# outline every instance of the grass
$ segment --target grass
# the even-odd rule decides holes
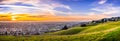
[[[120,21],[116,22],[112,22],[102,23],[97,25],[84,27],[74,27],[67,30],[58,31],[56,32],[47,33],[44,35],[39,35],[25,36],[0,36],[0,41],[120,41],[120,36],[119,38],[120,34]]]
[[[47,34],[56,35],[71,35],[76,34],[84,30],[85,29],[87,28],[83,27],[85,28],[79,27],[73,27],[75,28],[71,28],[67,30],[58,31],[58,32],[49,33]]]

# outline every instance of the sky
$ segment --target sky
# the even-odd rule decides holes
[[[98,16],[102,16],[100,17],[105,16],[103,17],[112,16],[120,16],[120,0],[0,0],[0,13],[3,14],[9,12],[16,14],[21,14],[25,13],[29,14],[33,14],[48,15],[63,16],[94,16],[92,17]]]

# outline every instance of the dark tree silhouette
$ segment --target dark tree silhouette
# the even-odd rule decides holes
[[[86,27],[88,25],[84,24],[81,24],[81,27]]]
[[[8,34],[6,30],[4,34],[7,35]]]
[[[103,23],[107,22],[107,19],[101,19],[102,24]]]
[[[67,25],[66,25],[61,29],[64,30],[68,29]]]

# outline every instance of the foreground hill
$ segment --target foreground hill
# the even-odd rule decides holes
[[[120,36],[119,38],[120,34],[120,21],[118,22],[112,22],[102,23],[97,25],[84,27],[77,27],[71,28],[67,30],[63,30],[61,31],[48,33],[43,35],[39,35],[25,36],[0,36],[0,41],[120,41]]]

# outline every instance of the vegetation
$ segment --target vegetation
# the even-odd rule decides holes
[[[113,22],[101,23],[97,25],[92,26],[90,25],[91,26],[81,27],[74,27],[69,29],[56,32],[47,33],[43,35],[39,35],[25,36],[0,36],[0,41],[120,41],[120,36],[119,38],[120,34],[120,21],[118,22]]]

